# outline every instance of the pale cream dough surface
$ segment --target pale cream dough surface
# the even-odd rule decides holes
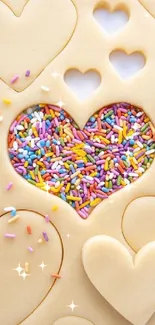
[[[134,325],[155,324],[155,286],[154,243],[143,246],[154,239],[149,227],[146,238],[143,227],[140,235],[138,223],[139,206],[134,203],[137,198],[141,198],[141,204],[146,208],[151,199],[151,212],[154,208],[155,185],[154,181],[155,169],[155,161],[147,172],[135,183],[118,192],[96,207],[87,220],[82,220],[72,208],[58,198],[42,191],[29,184],[16,174],[10,163],[7,150],[7,137],[10,125],[17,115],[26,108],[38,103],[55,104],[61,100],[65,103],[65,108],[82,129],[91,114],[100,108],[114,102],[126,101],[142,107],[155,125],[155,93],[154,89],[155,79],[155,49],[154,45],[155,23],[153,16],[153,7],[150,2],[148,10],[137,0],[114,0],[108,0],[111,11],[121,5],[127,10],[130,20],[115,36],[109,36],[103,32],[93,17],[93,11],[98,4],[104,4],[104,1],[90,0],[59,1],[45,0],[51,7],[40,1],[29,0],[20,17],[16,17],[2,2],[0,3],[2,19],[0,23],[5,29],[5,36],[9,42],[4,42],[4,35],[2,35],[0,74],[2,79],[0,83],[0,113],[3,117],[0,127],[0,180],[1,243],[0,247],[1,269],[1,296],[0,323],[7,325],[71,325],[127,325],[131,321]],[[85,102],[80,102],[63,81],[65,71],[74,67],[83,73],[91,69],[97,70],[101,76],[101,85]],[[146,56],[146,66],[132,78],[127,81],[122,80],[109,62],[109,54],[116,49],[123,49],[128,55],[138,50]],[[3,216],[5,206],[15,206],[17,210],[24,209],[25,213],[19,210],[20,220],[8,227],[17,227],[18,235],[14,242],[8,242],[4,236],[8,228],[7,215]],[[30,244],[36,248],[32,254],[28,254],[27,249],[29,237],[22,232],[28,221],[36,231]],[[30,275],[24,280],[13,271],[19,263],[23,264],[28,260],[30,267]],[[44,226],[52,241],[43,245],[40,252],[36,242]],[[58,271],[60,267],[61,278],[54,283],[50,273]],[[10,79],[16,73],[21,74],[18,82],[11,86]],[[14,12],[18,16],[22,10],[20,1],[16,1]],[[44,14],[46,28],[38,22],[38,14]],[[31,55],[29,51],[33,41],[36,42],[36,55]],[[29,67],[33,77],[25,80],[24,73]],[[11,180],[14,184],[11,191],[6,192],[6,186]],[[1,102],[5,98],[9,98],[13,103],[8,106]],[[107,256],[104,264],[98,257],[99,253]],[[43,218],[47,213],[50,217],[51,223],[47,224]],[[42,272],[38,265],[43,262],[48,265]],[[27,26],[30,13],[34,18],[28,22],[31,26],[31,33]],[[9,62],[4,64],[4,58],[9,50]],[[51,90],[45,93],[41,88],[42,84]],[[72,311],[68,306],[73,302],[77,307]],[[17,49],[12,42],[15,36],[18,43]],[[52,211],[52,205],[58,205],[58,211]],[[10,1],[5,1],[11,9],[14,3]],[[126,300],[134,305],[129,309]],[[155,221],[152,216],[151,225],[155,227]],[[20,26],[16,34],[17,19]],[[128,210],[131,204],[130,223]],[[135,251],[142,249],[135,258]],[[21,42],[24,34],[26,43]],[[137,218],[134,227],[133,217]],[[117,295],[114,289],[118,285]],[[98,242],[94,237],[99,235]],[[33,216],[29,210],[35,211]],[[142,213],[142,220],[146,220]],[[17,313],[10,312],[17,309]],[[41,61],[38,60],[41,53]],[[128,283],[129,288],[124,287]],[[63,51],[55,57],[62,49]]]

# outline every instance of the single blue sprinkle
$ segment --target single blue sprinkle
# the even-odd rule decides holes
[[[41,175],[43,175],[47,172],[43,170],[41,170],[40,174],[41,172]]]
[[[61,122],[62,121],[64,120],[64,116],[62,114],[60,117]]]
[[[56,139],[53,139],[52,142],[57,145],[57,143],[58,143]]]
[[[16,209],[14,208],[11,212],[11,216],[13,217],[16,216]]]
[[[23,159],[23,154],[19,154],[16,156],[20,159]]]
[[[108,193],[109,191],[109,189],[104,187],[102,187],[102,191],[105,193]]]
[[[134,145],[135,143],[136,142],[132,139],[129,140],[130,145]]]
[[[71,180],[71,184],[75,184],[75,183],[77,179],[77,177],[75,177]]]
[[[41,149],[41,154],[44,155],[45,155],[45,151],[42,147]]]
[[[115,158],[113,160],[115,164],[118,160],[116,159],[118,158]]]
[[[49,147],[50,145],[50,141],[48,139],[46,142],[46,147]]]
[[[128,115],[132,115],[132,112],[128,111]]]
[[[122,144],[124,145],[128,142],[126,140],[123,140]]]
[[[72,164],[71,163],[70,168],[73,174],[75,171],[75,170]]]
[[[91,122],[95,122],[95,118],[93,117],[91,117],[90,120]]]
[[[124,155],[122,155],[121,158],[122,160],[126,161],[127,157]]]
[[[62,174],[66,172],[66,170],[64,169],[59,169],[59,173]]]
[[[44,147],[45,145],[45,140],[41,140],[40,143],[41,147]]]
[[[37,155],[33,154],[31,154],[30,156],[30,160],[31,159],[33,160],[37,158]]]
[[[110,118],[106,118],[106,122],[111,125],[112,121]]]
[[[131,117],[130,120],[131,123],[134,123],[136,121],[135,117]]]
[[[28,162],[28,163],[32,165],[32,161],[29,157]]]
[[[64,193],[61,193],[60,195],[61,199],[64,199],[62,200],[66,201],[66,197]]]

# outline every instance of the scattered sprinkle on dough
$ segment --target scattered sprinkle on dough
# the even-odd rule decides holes
[[[0,122],[4,121],[3,120],[3,116],[0,116]]]
[[[13,76],[11,80],[11,84],[13,84],[19,79],[19,75],[18,74],[14,76]]]
[[[25,268],[24,266],[25,273],[29,273],[29,263],[27,262],[25,262]]]
[[[25,75],[25,77],[29,77],[30,75],[30,70],[26,70]]]
[[[58,210],[58,206],[56,205],[55,204],[52,208],[52,211],[57,211]]]
[[[48,92],[50,91],[49,87],[42,85],[41,88],[43,91]]]
[[[4,98],[2,99],[4,100],[2,100],[4,104],[10,105],[12,102],[10,99]]]
[[[46,232],[42,232],[44,240],[47,241],[49,241],[49,238]]]
[[[27,232],[30,236],[32,233],[32,229],[30,225],[29,225],[25,228],[27,229]]]
[[[10,190],[13,186],[13,183],[11,182],[9,182],[6,188],[6,190]]]
[[[6,238],[11,238],[12,239],[16,237],[16,235],[15,234],[7,233],[4,235]]]
[[[8,224],[14,223],[15,222],[19,219],[19,215],[17,215],[13,217],[8,220]]]
[[[57,279],[61,279],[61,275],[57,274],[52,274],[51,277]]]
[[[43,241],[41,238],[39,238],[38,242],[40,245]]]
[[[34,251],[32,247],[30,246],[29,245],[28,249],[31,253],[32,252]]]

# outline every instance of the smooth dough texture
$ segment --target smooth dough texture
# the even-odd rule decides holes
[[[135,219],[140,211],[134,200],[144,197],[155,197],[155,161],[145,174],[135,183],[113,195],[95,208],[87,220],[82,220],[71,207],[59,199],[30,185],[15,172],[8,157],[7,139],[10,125],[19,113],[25,109],[39,103],[55,104],[62,101],[65,108],[82,129],[90,116],[99,109],[109,104],[123,101],[131,103],[138,107],[142,107],[155,126],[155,48],[154,44],[155,24],[152,1],[124,0],[106,0],[112,12],[119,7],[128,11],[129,21],[114,35],[107,35],[92,16],[96,7],[104,7],[105,0],[29,0],[26,5],[22,0],[0,2],[0,46],[1,50],[0,69],[0,116],[4,117],[0,124],[0,215],[0,244],[1,274],[0,325],[51,325],[55,322],[65,322],[58,319],[71,316],[84,318],[80,322],[85,325],[87,320],[94,325],[129,325],[129,320],[135,325],[155,325],[155,269],[154,243],[144,246],[135,259],[135,252],[151,238],[143,233],[141,237],[137,223],[132,237],[131,232],[127,235],[128,229],[132,229]],[[86,100],[80,101],[64,82],[64,74],[71,69],[76,69],[83,73],[90,70],[98,71],[101,76],[101,84]],[[146,57],[145,66],[134,76],[124,82],[112,66],[109,59],[110,53],[118,48],[129,54],[139,51]],[[17,238],[11,239],[3,237],[8,229],[8,215],[3,216],[4,208],[12,205],[18,210],[24,209],[25,213],[20,211],[20,220],[9,226],[9,232],[16,231]],[[28,259],[31,275],[24,280],[13,269],[25,263]],[[82,248],[88,253],[84,244],[90,239],[88,261],[84,261],[87,274],[82,263]],[[49,234],[50,240],[37,249],[38,241],[44,230]],[[124,217],[124,227],[122,232],[122,219],[129,204],[133,205],[130,220]],[[33,227],[32,243],[23,230],[28,223]],[[111,239],[105,241],[95,242],[92,238],[98,235],[110,236]],[[51,273],[60,271],[61,278],[53,284]],[[10,84],[11,79],[16,74],[20,76],[16,83]],[[34,252],[30,253],[27,249],[28,243],[34,247]],[[51,223],[46,223],[42,216],[49,215]],[[42,271],[39,266],[42,262],[49,266]],[[6,188],[10,181],[14,184],[9,192]],[[25,71],[31,69],[30,77],[25,77]],[[43,91],[42,86],[49,87],[49,92]],[[77,307],[73,310],[69,307],[73,302]],[[58,206],[57,212],[52,210],[54,205]],[[132,310],[125,301],[131,302]],[[7,105],[4,99],[8,99],[11,103]],[[100,258],[99,253],[104,255],[104,260]],[[92,262],[92,255],[98,264]],[[96,286],[95,280],[100,281]],[[118,281],[116,281],[116,270]]]

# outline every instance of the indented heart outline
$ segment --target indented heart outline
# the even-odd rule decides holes
[[[28,2],[29,1],[31,0],[25,0],[25,3],[19,12],[19,13],[18,15],[15,9],[14,11],[14,8],[9,4],[7,0],[1,0],[12,12],[12,14],[13,12],[16,17],[20,17],[22,14],[22,13]]]
[[[138,0],[142,7],[154,18],[155,18],[155,5],[152,0]]]
[[[23,112],[11,125],[8,138],[10,159],[17,173],[24,177],[27,181],[43,190],[56,195],[71,205],[79,214],[83,219],[87,218],[92,209],[104,199],[118,190],[138,179],[150,166],[154,158],[155,149],[154,132],[153,127],[149,119],[142,110],[126,103],[118,103],[101,109],[90,118],[81,131],[73,119],[64,109],[51,105],[40,105]],[[22,135],[22,130],[29,131]],[[151,139],[148,143],[144,138]],[[144,154],[146,151],[146,156],[144,161]],[[26,136],[26,143],[24,139]]]
[[[155,309],[154,305],[155,303],[155,292],[153,292],[154,283],[155,279],[154,275],[155,265],[155,242],[152,242],[142,247],[133,260],[132,256],[124,245],[116,239],[105,235],[101,235],[90,238],[84,245],[82,252],[82,260],[85,271],[90,281],[104,298],[124,317],[134,325],[145,325],[154,313]],[[138,276],[138,271],[140,275]]]
[[[50,221],[46,222],[45,216],[38,212],[27,209],[19,209],[15,210],[16,216],[12,216],[11,211],[3,213],[0,217],[1,241],[1,257],[4,261],[1,268],[1,281],[4,281],[4,274],[7,273],[7,286],[6,291],[9,291],[9,287],[8,279],[14,279],[16,284],[12,286],[12,292],[17,291],[18,289],[18,280],[20,284],[19,289],[24,285],[23,281],[30,281],[34,282],[33,277],[35,276],[36,282],[42,273],[41,266],[39,269],[39,263],[48,262],[48,267],[44,273],[45,279],[51,278],[51,272],[58,272],[55,274],[60,274],[64,260],[64,244],[60,233],[56,226]],[[53,277],[51,281],[47,281],[46,286],[44,291],[38,290],[36,294],[38,301],[34,300],[34,303],[29,304],[29,309],[25,308],[25,303],[22,304],[27,295],[22,295],[21,302],[21,308],[22,312],[17,312],[19,306],[17,305],[15,299],[16,308],[16,321],[18,317],[18,324],[21,324],[30,317],[30,315],[36,311],[47,297],[47,296],[51,294],[53,288],[57,281],[57,277]],[[28,263],[28,270],[26,273],[30,275],[25,279],[19,276],[19,272],[15,267],[18,265],[22,266],[24,272],[24,268],[25,259]],[[1,303],[1,310],[0,321],[4,320],[5,316],[7,319],[7,309]],[[5,234],[15,233],[16,238],[10,240]],[[12,223],[8,223],[8,220],[16,217],[18,215],[19,217],[18,221]],[[44,239],[42,231],[45,231],[48,237],[48,242]],[[56,248],[56,259],[51,260],[50,256],[55,252]],[[34,252],[27,252],[29,247],[26,246],[30,244]],[[27,230],[27,225],[30,225],[31,233],[31,237]],[[42,248],[38,242],[39,237],[42,241]],[[11,268],[8,268],[5,263],[5,259]],[[12,314],[10,314],[11,321],[13,317]],[[32,289],[32,287],[28,284],[26,285]],[[11,294],[9,299],[13,299]],[[58,268],[54,268],[57,264]],[[7,301],[9,304],[9,300],[7,297]],[[14,313],[15,312],[14,308],[12,308]],[[21,318],[20,323],[19,322],[19,318]],[[29,297],[29,290],[28,295]]]
[[[1,39],[2,51],[0,71],[1,69],[0,79],[8,86],[17,92],[21,92],[32,84],[35,80],[46,68],[64,49],[68,44],[74,34],[77,24],[77,12],[73,0],[67,0],[63,12],[63,5],[62,7],[62,11],[58,10],[62,1],[56,2],[55,15],[50,17],[50,10],[47,10],[48,6],[52,6],[51,2],[47,0],[43,5],[43,10],[41,10],[43,1],[41,1],[37,4],[32,0],[28,0],[20,17],[12,15],[12,10],[4,2],[0,2],[1,13],[0,15],[1,29],[3,29],[5,36],[0,35]],[[57,18],[61,19],[61,28],[59,28],[59,36],[55,41],[53,47],[49,45],[48,34],[54,39],[53,27],[57,28],[58,22]],[[35,23],[31,29],[31,37],[29,34],[30,25],[26,26],[29,14],[32,10],[33,13],[37,5],[37,15],[35,19]],[[16,46],[11,46],[11,42],[6,42],[6,39],[9,38],[12,32],[12,42],[16,42]],[[17,64],[17,60],[11,61],[11,57],[17,57],[17,54],[21,57]],[[40,19],[45,20],[44,28],[40,29]],[[66,24],[69,12],[71,17],[70,22]],[[26,77],[26,70],[30,70],[30,76]],[[8,65],[4,67],[3,60],[8,61]],[[38,50],[38,59],[35,61],[35,54]],[[12,81],[14,76],[17,76],[17,81]],[[20,34],[20,29],[22,29],[22,36]],[[24,57],[23,52],[28,53]],[[12,55],[5,56],[10,52]],[[46,27],[46,34],[44,30]],[[21,36],[23,41],[21,43]],[[5,21],[3,17],[3,16],[5,16]],[[38,33],[37,38],[36,33]]]

